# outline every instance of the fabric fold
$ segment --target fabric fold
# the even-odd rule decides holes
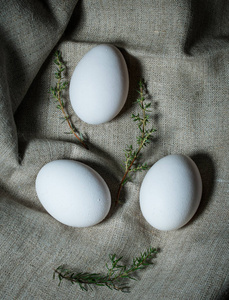
[[[77,0],[56,2],[52,1],[47,2],[41,1],[20,1],[16,2],[12,1],[4,1],[1,6],[0,17],[1,62],[1,68],[2,72],[0,86],[1,115],[0,130],[1,138],[0,142],[4,150],[0,159],[3,163],[7,158],[11,159],[17,164],[18,158],[17,133],[13,115],[22,101],[42,65],[61,37],[68,24],[72,12],[77,3]]]

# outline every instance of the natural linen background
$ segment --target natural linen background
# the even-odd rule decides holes
[[[137,299],[224,299],[228,297],[229,279],[228,222],[229,216],[228,155],[229,41],[229,1],[164,0],[120,1],[110,0],[76,1],[2,0],[0,14],[0,115],[0,251],[1,257],[0,299]],[[153,105],[152,121],[157,130],[154,141],[144,152],[144,160],[151,165],[167,154],[182,153],[191,156],[198,166],[203,180],[203,195],[201,204],[194,218],[184,228],[169,232],[161,232],[152,228],[143,218],[139,206],[139,188],[145,173],[138,174],[123,189],[122,198],[126,202],[116,210],[111,212],[105,221],[93,227],[80,229],[68,227],[56,221],[42,207],[36,195],[34,183],[37,173],[43,165],[53,160],[65,158],[82,161],[93,168],[106,180],[114,200],[122,173],[120,164],[124,158],[123,150],[127,144],[134,144],[137,133],[130,116],[136,109],[137,83],[142,76],[146,80]],[[69,105],[68,109],[77,128],[88,136],[90,151],[85,150],[74,137],[65,134],[68,129],[66,124],[61,124],[60,113],[55,107],[49,93],[50,86],[54,84],[54,73],[53,56],[55,49],[61,49],[68,71],[66,75],[69,80],[77,63],[90,48],[101,43],[110,43],[120,48],[127,63],[130,79],[130,88],[126,105],[118,116],[109,123],[96,126],[86,124],[79,120]],[[131,294],[125,294],[102,287],[98,287],[88,292],[83,292],[76,286],[64,281],[59,288],[57,280],[52,280],[53,269],[63,263],[82,271],[103,272],[109,253],[122,254],[125,263],[149,246],[161,248],[154,265],[138,273],[139,282],[130,282]],[[64,98],[69,102],[67,93]]]

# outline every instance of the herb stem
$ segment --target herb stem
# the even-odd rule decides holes
[[[79,136],[75,133],[75,131],[72,126],[71,122],[69,121],[69,117],[68,117],[62,104],[60,96],[60,92],[59,88],[60,82],[61,79],[59,79],[57,84],[58,90],[57,99],[60,105],[61,109],[62,112],[66,121],[67,121],[68,125],[71,130],[73,134],[84,147],[84,148],[88,150],[89,149],[87,145],[85,144],[83,140],[81,140]]]
[[[60,51],[56,51],[55,55],[56,59],[55,60],[55,64],[58,66],[57,73],[55,73],[56,78],[58,79],[56,85],[56,87],[50,89],[53,95],[53,96],[58,102],[59,103],[58,108],[61,109],[62,112],[64,117],[64,120],[66,120],[68,125],[71,130],[71,132],[84,147],[84,148],[88,150],[89,149],[87,145],[85,143],[82,138],[81,138],[76,134],[75,129],[72,124],[69,117],[66,112],[64,106],[63,100],[61,98],[61,91],[67,88],[68,82],[63,82],[65,83],[61,85],[62,77],[62,72],[65,70],[62,60],[61,52]]]
[[[90,282],[90,283],[86,280],[81,279],[79,275],[78,278],[71,278],[71,282],[73,283],[88,284],[95,284],[97,285],[104,284],[104,281],[106,281],[106,285],[115,289],[116,290],[120,290],[120,288],[114,284],[112,283],[122,276],[119,274],[112,278],[111,276],[106,276],[102,277],[98,280],[94,280],[94,282]],[[62,273],[62,272],[57,269],[55,269],[54,272],[58,274],[61,278],[68,280],[69,280],[69,276],[68,274],[66,275]],[[129,273],[126,273],[122,275],[126,275]],[[92,274],[95,275],[100,275],[98,274]]]
[[[138,270],[140,270],[151,264],[152,264],[151,259],[155,257],[159,250],[149,247],[145,252],[141,253],[139,257],[134,258],[132,263],[130,266],[120,265],[119,262],[123,257],[117,258],[115,254],[109,255],[111,265],[109,268],[107,263],[106,265],[107,271],[107,275],[102,275],[99,273],[86,273],[80,272],[78,273],[74,271],[66,269],[62,266],[60,266],[54,270],[53,278],[55,278],[55,274],[57,274],[59,279],[59,286],[63,279],[67,280],[74,284],[74,283],[78,284],[81,290],[87,291],[89,285],[105,286],[112,290],[115,290],[125,292],[129,292],[129,287],[125,285],[127,279],[136,280],[132,275]]]
[[[137,166],[134,170],[132,168],[140,153],[143,147],[148,145],[150,141],[150,139],[152,135],[156,130],[152,128],[149,130],[146,129],[147,122],[149,121],[149,116],[145,113],[150,111],[149,108],[151,105],[151,103],[145,104],[145,100],[146,100],[144,95],[145,91],[144,92],[145,85],[143,81],[140,81],[139,84],[139,92],[138,90],[139,96],[137,102],[139,105],[142,112],[142,117],[140,117],[138,113],[137,115],[132,114],[132,116],[133,120],[138,122],[138,127],[141,133],[141,135],[137,138],[137,142],[139,146],[137,150],[133,152],[133,149],[132,144],[125,152],[126,159],[125,164],[125,172],[120,182],[116,198],[115,205],[116,206],[119,202],[121,190],[127,179],[129,172],[134,171],[139,171],[144,170],[148,168],[147,164]]]
[[[118,191],[115,204],[116,205],[118,204],[120,197],[121,190],[124,183],[128,174],[132,167],[139,154],[141,150],[143,145],[141,145],[138,149],[137,153],[136,154],[131,162],[129,166],[126,170],[122,179],[119,185]]]

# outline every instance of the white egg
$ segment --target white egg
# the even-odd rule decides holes
[[[111,205],[111,196],[107,185],[101,176],[94,170],[90,167],[80,162],[69,160],[56,160],[49,163],[42,167],[37,176],[36,181],[36,192],[41,203],[50,215],[63,224],[75,227],[85,227],[92,226],[102,221],[108,213]]]
[[[128,94],[129,84],[129,79],[127,67],[124,59],[120,51],[115,46],[104,44],[95,47],[85,54],[76,67],[71,78],[69,92],[71,104],[73,109],[80,119],[89,124],[99,124],[107,122],[111,120],[120,112],[124,105]]]
[[[194,215],[199,205],[202,194],[202,183],[199,171],[192,159],[184,155],[170,155],[161,159],[153,165],[147,173],[142,183],[140,191],[140,207],[144,217],[148,223],[157,229],[165,231],[177,229],[186,224]]]

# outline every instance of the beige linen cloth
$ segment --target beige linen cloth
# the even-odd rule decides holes
[[[227,299],[229,295],[229,209],[228,145],[229,71],[229,1],[163,0],[124,1],[106,0],[60,1],[2,0],[0,12],[0,170],[0,251],[1,256],[0,299],[56,299],[163,299],[174,300]],[[130,116],[139,110],[135,104],[137,84],[140,78],[146,79],[153,107],[152,122],[157,129],[153,143],[143,151],[143,160],[150,165],[168,154],[183,153],[193,158],[199,168],[203,182],[203,195],[199,209],[191,221],[181,229],[169,232],[161,232],[151,227],[142,216],[139,205],[139,191],[145,172],[139,173],[124,187],[121,197],[124,202],[116,211],[112,210],[106,219],[94,227],[77,229],[60,224],[44,210],[36,195],[35,188],[36,175],[42,166],[53,160],[64,158],[78,160],[94,168],[107,182],[114,200],[117,192],[118,184],[123,174],[120,165],[124,159],[123,151],[127,145],[134,144],[138,133]],[[126,104],[117,117],[108,123],[96,126],[85,124],[72,112],[67,92],[65,97],[74,125],[88,137],[90,151],[85,150],[74,137],[65,134],[68,129],[67,124],[62,124],[60,112],[56,109],[48,90],[55,83],[53,57],[55,49],[60,49],[67,66],[66,76],[69,80],[75,66],[88,50],[101,43],[109,43],[117,46],[125,56],[130,78],[130,89]],[[53,269],[63,263],[82,271],[103,273],[109,254],[114,253],[123,257],[123,263],[130,263],[131,259],[149,246],[161,248],[154,264],[137,274],[138,281],[129,282],[131,294],[125,294],[102,287],[97,287],[85,293],[76,285],[63,281],[59,288],[57,279],[52,279]]]

